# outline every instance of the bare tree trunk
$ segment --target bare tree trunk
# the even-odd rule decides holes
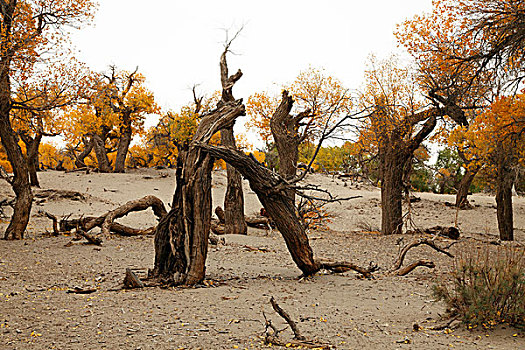
[[[380,156],[381,164],[381,199],[382,217],[381,230],[382,234],[398,234],[402,233],[403,224],[402,215],[403,181],[403,169],[406,162],[405,157],[401,154],[393,153],[400,150],[392,150],[395,152],[390,152],[386,151],[386,154]]]
[[[496,178],[497,182],[496,192],[497,214],[498,226],[500,234],[500,239],[506,241],[514,241],[513,228],[513,218],[512,195],[512,188],[515,175],[507,155],[501,152],[498,153],[497,176]]]
[[[471,169],[467,168],[465,173],[458,185],[456,196],[456,202],[455,204],[457,208],[464,209],[469,207],[468,196],[469,190],[472,183],[476,175],[480,168]]]
[[[288,91],[284,90],[282,94],[282,99],[279,105],[270,120],[270,126],[279,157],[279,169],[278,173],[286,180],[294,178],[296,174],[299,150],[299,146],[302,141],[298,134],[299,124],[302,117],[294,117],[289,114],[291,110],[294,102],[293,98],[289,96]],[[286,191],[292,205],[295,205],[295,195],[294,191]]]
[[[225,195],[224,203],[225,225],[224,223],[225,234],[238,234],[247,235],[247,226],[244,213],[244,200],[241,175],[234,167],[227,163],[227,187]],[[236,150],[234,135],[232,129],[221,129],[221,144]]]
[[[151,278],[175,285],[192,285],[202,282],[205,276],[205,266],[208,241],[211,225],[211,174],[214,159],[201,149],[197,145],[207,143],[217,131],[232,126],[235,118],[245,113],[244,106],[240,100],[219,107],[211,113],[202,118],[190,145],[186,152],[181,151],[179,155],[176,173],[177,183],[171,210],[158,224],[155,236],[155,262],[154,269],[149,274]]]
[[[93,137],[94,147],[98,165],[99,172],[106,173],[113,172],[106,152],[104,139],[98,134],[94,134]]]
[[[125,165],[126,157],[128,152],[132,137],[132,132],[130,116],[126,114],[123,118],[123,125],[120,129],[121,135],[120,135],[115,163],[114,172],[121,173],[125,172]]]
[[[227,163],[227,187],[224,202],[225,222],[224,226],[225,230],[225,234],[247,234],[247,226],[245,221],[244,208],[244,201],[241,176],[235,168]],[[239,69],[234,75],[229,76],[226,56],[231,40],[226,46],[220,58],[220,65],[222,92],[221,103],[235,102],[232,91],[233,85],[242,77],[242,73]],[[234,133],[233,126],[221,130],[221,142],[224,146],[236,149]]]

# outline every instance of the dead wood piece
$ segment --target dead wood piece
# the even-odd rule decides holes
[[[320,264],[322,269],[328,270],[337,273],[343,273],[351,270],[360,273],[364,277],[369,279],[373,279],[373,272],[376,272],[379,268],[375,263],[371,262],[368,268],[364,268],[357,265],[353,263],[344,261],[342,262],[336,262],[326,259],[316,259],[316,262]]]
[[[458,328],[461,323],[458,319],[459,317],[460,316],[457,316],[453,317],[445,323],[429,328],[429,330],[433,330],[438,331],[444,330],[448,328],[449,329],[453,329]]]
[[[209,238],[209,243],[213,245],[224,244],[225,244],[225,239],[222,237],[218,237],[217,235],[210,233]]]
[[[46,189],[44,190],[40,190],[35,192],[34,197],[37,198],[43,199],[44,201],[48,200],[53,200],[68,199],[76,201],[81,201],[86,200],[86,195],[82,193],[75,191],[66,190],[50,189]]]
[[[110,231],[113,233],[118,234],[122,236],[127,236],[129,237],[134,236],[138,236],[153,235],[155,232],[156,226],[150,227],[146,229],[137,229],[117,223],[112,222],[110,227]]]
[[[55,236],[57,236],[61,233],[60,232],[58,228],[58,220],[56,216],[51,214],[47,212],[42,212],[46,217],[52,220],[53,224],[53,235]]]
[[[83,288],[77,286],[67,290],[66,293],[83,294],[90,294],[95,292],[98,290],[95,288]]]
[[[306,340],[306,338],[302,335],[301,335],[296,323],[292,320],[288,313],[285,311],[278,305],[273,296],[270,298],[270,302],[273,308],[288,324],[292,330],[294,334],[294,338],[298,340]]]
[[[394,274],[398,276],[405,276],[417,267],[422,266],[430,268],[435,268],[435,263],[429,260],[419,260],[407,266],[396,271]]]
[[[66,170],[65,173],[69,173],[78,172],[86,171],[86,173],[89,173],[90,169],[90,168],[86,166],[87,167],[82,167],[69,170]]]
[[[101,226],[102,234],[109,235],[111,230],[111,226],[114,220],[121,217],[125,216],[131,212],[144,210],[150,207],[153,209],[155,215],[159,218],[161,218],[167,214],[167,212],[163,203],[160,199],[152,195],[148,195],[140,199],[130,201],[126,203],[118,208],[107,213]]]
[[[213,219],[212,218],[211,225],[211,230],[214,234],[219,235],[224,235],[225,233],[225,231],[224,224],[221,224],[219,220]]]
[[[270,300],[272,307],[276,312],[280,316],[285,320],[292,330],[294,334],[294,339],[286,342],[279,338],[279,333],[285,330],[277,330],[275,326],[272,325],[271,321],[267,319],[265,314],[263,312],[263,315],[266,321],[266,330],[265,343],[269,345],[276,345],[291,348],[301,348],[324,349],[330,349],[331,345],[330,344],[309,340],[301,335],[296,323],[291,318],[287,312],[280,307],[272,296]]]
[[[97,237],[86,232],[82,230],[77,230],[77,234],[78,234],[87,239],[89,243],[99,246],[102,245],[103,240],[99,237]]]
[[[402,265],[406,255],[410,249],[422,245],[426,245],[432,248],[437,251],[442,253],[452,258],[455,257],[451,253],[440,247],[436,245],[434,241],[425,238],[421,238],[412,242],[408,244],[402,249],[392,267],[392,271],[396,271],[400,269]]]
[[[459,230],[455,227],[451,226],[449,227],[435,226],[435,227],[425,230],[425,233],[429,233],[431,234],[435,232],[439,235],[442,236],[450,238],[455,240],[459,239],[460,235],[460,234]]]
[[[125,277],[123,283],[125,288],[131,289],[136,288],[144,288],[144,284],[130,268],[126,268],[126,272]]]
[[[215,210],[215,213],[220,223],[223,224],[225,223],[225,214],[223,208],[221,206],[217,206]]]
[[[270,227],[270,220],[268,217],[260,216],[246,216],[245,219],[247,225],[251,227],[258,228],[269,229]]]

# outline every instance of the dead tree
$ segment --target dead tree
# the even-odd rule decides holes
[[[271,131],[273,136],[279,157],[279,173],[284,179],[289,180],[293,179],[296,175],[299,152],[299,145],[305,140],[308,135],[305,130],[301,135],[299,129],[301,125],[301,121],[310,115],[310,110],[300,113],[295,116],[290,114],[294,101],[286,89],[282,94],[282,100],[272,116],[270,120]],[[288,191],[288,196],[293,205],[295,202],[295,193],[292,191]]]
[[[247,226],[244,217],[244,201],[241,174],[232,166],[227,163],[227,187],[224,202],[224,209],[225,219],[224,228],[226,234],[247,234]],[[238,31],[235,37],[226,43],[225,48],[220,59],[220,66],[222,90],[222,96],[219,105],[235,101],[232,92],[233,85],[243,76],[240,69],[234,75],[229,76],[226,56],[229,50],[230,45],[239,32]],[[233,127],[233,122],[232,125],[220,130],[221,138],[221,144],[234,149],[236,148]]]
[[[154,269],[149,273],[149,277],[170,284],[182,284],[191,285],[201,282],[205,275],[205,265],[211,221],[211,174],[214,158],[196,145],[208,143],[213,135],[220,130],[232,126],[237,117],[245,114],[245,108],[241,99],[223,104],[208,114],[203,116],[191,142],[186,149],[179,153],[176,172],[176,188],[173,198],[172,209],[160,222],[157,228],[155,236],[155,262]]]

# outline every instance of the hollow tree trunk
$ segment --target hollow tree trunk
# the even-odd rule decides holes
[[[200,144],[200,146],[215,157],[221,158],[235,167],[244,177],[248,179],[251,188],[256,194],[283,237],[293,260],[306,277],[313,274],[319,270],[320,264],[314,260],[313,252],[309,244],[308,237],[296,213],[295,207],[290,201],[287,193],[285,184],[281,178],[277,177],[268,169],[259,164],[253,157],[250,157],[239,151],[230,149],[223,147]]]
[[[211,226],[211,174],[214,159],[196,145],[203,143],[207,143],[217,131],[232,126],[235,118],[245,113],[244,106],[241,100],[225,104],[202,118],[187,151],[179,153],[176,175],[177,182],[171,210],[159,223],[156,230],[155,239],[155,266],[148,276],[166,283],[176,285],[192,285],[202,282],[205,276],[205,266],[209,233]]]
[[[244,213],[244,200],[241,175],[234,167],[227,163],[227,187],[224,200],[224,206],[225,222],[224,226],[225,230],[225,234],[238,234],[247,235],[247,226]],[[235,149],[235,140],[232,128],[221,130],[221,141],[222,145]]]
[[[458,185],[456,196],[456,200],[455,204],[457,208],[464,209],[469,207],[468,195],[470,187],[476,175],[480,168],[471,169],[467,168],[465,173]]]
[[[95,153],[97,160],[99,172],[106,173],[112,172],[112,170],[107,153],[105,147],[105,143],[103,138],[97,134],[93,134],[93,138]]]
[[[114,172],[119,173],[123,173],[125,170],[125,165],[126,157],[128,152],[132,137],[132,132],[130,116],[127,111],[122,119],[124,123],[120,129],[121,135],[120,134],[115,163]]]
[[[500,154],[498,159],[497,172],[496,198],[498,227],[500,235],[500,239],[504,241],[514,241],[513,228],[513,218],[512,195],[512,188],[515,175],[510,164],[510,162],[507,158],[508,156],[504,154]]]
[[[86,136],[83,137],[84,148],[78,156],[75,156],[75,166],[78,168],[84,168],[88,166],[85,163],[85,159],[91,152],[93,148],[94,144],[94,138],[86,135]]]
[[[403,168],[407,158],[403,154],[392,152],[388,152],[380,157],[381,165],[381,201],[382,213],[381,230],[382,234],[398,234],[402,233],[403,222],[402,217],[403,180]],[[394,149],[392,151],[398,151]]]

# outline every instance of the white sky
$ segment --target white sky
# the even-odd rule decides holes
[[[371,52],[383,57],[394,51],[397,45],[392,33],[396,24],[418,13],[431,10],[431,0],[328,0],[322,1],[300,0],[261,1],[237,0],[172,0],[100,0],[100,8],[95,17],[94,26],[85,28],[74,35],[73,39],[80,53],[78,57],[96,71],[104,71],[111,63],[121,69],[132,70],[137,66],[146,77],[148,86],[155,94],[156,100],[164,110],[175,109],[192,100],[191,87],[198,83],[200,93],[210,93],[220,88],[219,57],[223,49],[224,29],[229,27],[232,34],[243,24],[244,29],[231,48],[238,55],[228,57],[230,71],[242,70],[244,75],[234,88],[234,97],[247,99],[252,93],[259,91],[280,92],[279,86],[292,81],[300,71],[312,66],[325,68],[327,73],[339,79],[350,89],[357,89],[360,85],[367,57]]]

